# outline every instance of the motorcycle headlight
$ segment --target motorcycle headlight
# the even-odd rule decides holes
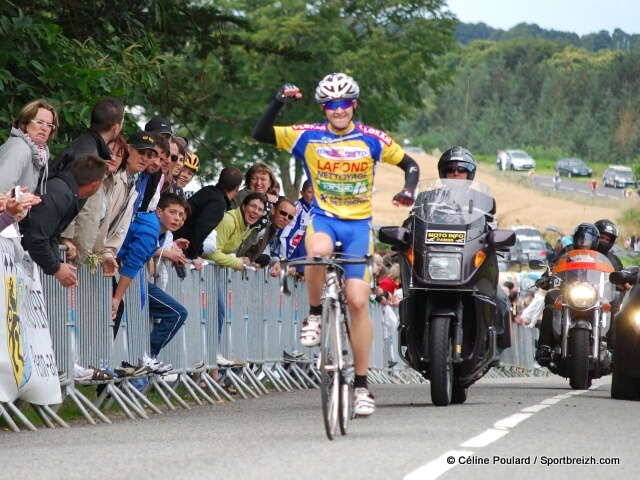
[[[598,302],[598,295],[595,288],[590,284],[583,283],[585,284],[575,284],[569,287],[567,294],[567,298],[570,305],[578,309],[587,309],[592,307]]]
[[[453,254],[445,253],[430,253],[427,258],[427,265],[429,277],[435,280],[459,280],[461,277],[461,259],[462,255],[458,253]]]
[[[632,321],[632,325],[636,330],[640,331],[640,311],[636,311],[638,312],[634,312],[631,317]]]

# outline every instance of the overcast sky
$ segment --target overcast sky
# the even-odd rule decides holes
[[[456,15],[462,23],[484,23],[491,27],[507,30],[521,22],[534,23],[544,29],[574,32],[581,36],[585,34],[606,30],[611,34],[616,27],[629,34],[640,34],[640,0],[448,0],[449,10]]]

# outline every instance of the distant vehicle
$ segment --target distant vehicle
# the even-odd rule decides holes
[[[546,261],[548,258],[553,256],[554,251],[552,246],[547,242],[543,240],[538,240],[533,239],[529,240],[521,240],[522,248],[524,257],[526,262],[528,263],[528,260],[537,260]]]
[[[581,159],[575,158],[566,158],[558,161],[555,168],[559,173],[561,175],[565,175],[570,178],[573,176],[584,176],[591,177],[594,171],[584,163]]]
[[[637,181],[630,167],[622,166],[612,166],[607,168],[603,174],[603,182],[604,186],[610,186],[616,188],[637,187]]]
[[[535,161],[528,153],[523,150],[499,150],[497,153],[497,165],[500,170],[528,170],[535,169],[536,165]]]
[[[537,228],[533,226],[517,225],[509,228],[516,233],[516,237],[520,240],[541,240],[543,239],[541,231]]]
[[[516,238],[516,243],[510,248],[508,252],[498,254],[499,284],[500,286],[506,281],[510,281],[514,283],[514,285],[520,289],[519,281],[522,270],[523,258],[522,246],[520,240]]]
[[[403,149],[405,153],[407,153],[426,154],[425,150],[423,148],[416,146],[403,146]]]

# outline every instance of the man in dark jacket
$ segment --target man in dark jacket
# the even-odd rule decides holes
[[[136,202],[136,206],[134,209],[134,216],[138,211],[145,212],[155,209],[155,206],[150,204],[158,189],[159,184],[163,178],[163,174],[160,168],[161,162],[156,165],[150,165],[141,176],[140,181],[147,177],[144,181],[144,189],[139,189],[139,197]],[[154,115],[145,126],[144,131],[153,134],[154,136],[158,135],[170,142],[173,136],[171,123],[165,118]],[[170,153],[170,143],[168,143],[166,148],[162,146],[168,156]]]
[[[215,229],[227,210],[231,208],[231,201],[237,194],[243,179],[242,171],[235,167],[226,167],[221,171],[218,183],[214,186],[205,186],[189,198],[188,202],[191,208],[191,212],[182,228],[174,232],[174,238],[184,238],[189,240],[189,246],[185,253],[188,258],[192,259],[196,269],[202,268],[201,256],[203,252],[203,244],[208,235]]]
[[[84,154],[69,169],[49,178],[46,185],[46,193],[41,195],[42,202],[31,209],[31,214],[20,223],[20,228],[23,235],[23,245],[34,262],[41,267],[45,274],[52,275],[65,287],[76,285],[77,281],[75,273],[76,268],[69,264],[61,263],[58,245],[60,235],[78,213],[79,209],[78,204],[80,200],[88,198],[97,192],[106,174],[108,166],[100,157],[90,154]]]
[[[94,106],[92,111],[90,127],[59,153],[49,165],[49,175],[59,173],[70,169],[72,163],[82,155],[87,153],[96,155],[104,160],[110,160],[111,152],[107,144],[115,139],[121,131],[124,121],[124,109],[122,103],[117,98],[107,98],[100,101]]]

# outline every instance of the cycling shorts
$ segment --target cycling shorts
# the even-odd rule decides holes
[[[355,257],[363,257],[368,254],[373,254],[374,250],[373,232],[370,219],[358,220],[346,220],[317,214],[312,216],[311,220],[307,227],[306,236],[309,237],[317,232],[323,233],[329,236],[334,244],[338,241],[342,241],[342,253],[348,256]],[[364,264],[351,264],[344,265],[345,279],[358,279],[370,282],[370,276],[369,271]]]

